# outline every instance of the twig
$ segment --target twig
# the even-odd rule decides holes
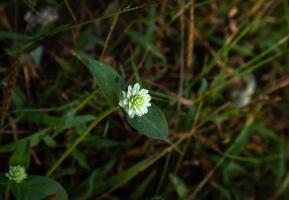
[[[18,73],[19,59],[20,55],[20,51],[18,49],[18,53],[17,51],[13,64],[11,65],[10,72],[8,79],[8,82],[6,86],[3,91],[3,101],[1,109],[1,115],[0,126],[3,126],[5,121],[6,116],[10,106],[12,93],[16,85],[16,80]]]
[[[120,10],[119,10],[114,18],[112,25],[110,27],[109,33],[105,41],[105,43],[100,56],[99,59],[102,60],[106,52],[108,45],[109,42],[113,31],[115,27],[119,17],[120,13],[121,13]]]
[[[194,40],[194,1],[193,1],[190,6],[190,16],[188,24],[188,37],[187,54],[187,67],[188,69],[192,69],[193,67],[193,58]]]

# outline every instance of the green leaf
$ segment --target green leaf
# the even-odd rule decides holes
[[[52,196],[56,198],[54,199],[61,200],[68,200],[68,196],[64,188],[57,182],[47,177],[41,176],[29,176],[28,178],[20,183],[17,183],[13,181],[10,181],[9,185],[12,192],[15,196],[17,200],[38,200],[43,199],[51,195]]]
[[[11,40],[24,39],[25,37],[25,36],[21,34],[16,32],[12,32],[0,31],[0,39],[3,40]]]
[[[58,125],[61,119],[61,118],[55,116],[51,116],[43,113],[39,111],[33,110],[35,111],[28,111],[23,113],[22,120],[24,121],[33,122],[38,124],[42,124],[47,126],[51,126],[54,127]]]
[[[188,188],[184,181],[179,178],[179,177],[174,174],[170,174],[169,176],[171,181],[172,182],[177,193],[180,200],[182,200],[187,199],[189,189]]]
[[[155,171],[154,171],[151,173],[140,183],[139,184],[136,188],[131,194],[129,199],[135,200],[140,199],[144,196],[146,191],[149,187],[152,182],[153,184],[153,181],[152,181],[155,176],[157,172]]]
[[[253,126],[254,128],[254,122],[253,120],[249,120],[245,125],[244,127],[239,134],[232,145],[230,147],[228,150],[228,151],[231,155],[238,154],[242,151],[244,146],[247,142],[249,138],[253,132],[254,131]]]
[[[93,135],[91,136],[89,136],[83,140],[82,144],[83,146],[87,146],[91,148],[94,148],[98,150],[105,149],[113,148],[124,145],[125,144],[117,140],[114,140],[97,136]]]
[[[81,153],[76,147],[72,153],[73,158],[78,162],[80,166],[84,168],[84,169],[91,170],[84,153],[83,155],[82,151]]]
[[[107,174],[111,171],[114,166],[116,162],[116,160],[109,160],[105,165],[98,168],[93,171],[88,177],[85,181],[83,181],[81,185],[79,185],[75,193],[71,194],[74,198],[72,199],[83,200],[92,199],[93,193],[94,191],[98,189],[97,185],[102,182]],[[84,194],[80,197],[77,197],[77,194],[81,194],[80,193]]]
[[[96,118],[92,115],[80,115],[76,116],[76,109],[71,109],[66,112],[65,112],[63,117],[61,119],[59,123],[55,129],[54,135],[53,135],[54,137],[62,131],[69,128],[76,127],[91,121]]]
[[[30,156],[31,152],[30,145],[28,140],[26,140],[18,144],[16,151],[12,154],[12,155],[9,162],[9,165],[12,166],[20,165],[26,168],[26,170],[29,166],[30,160]]]
[[[124,88],[124,82],[121,76],[109,65],[93,59],[90,57],[82,53],[76,53],[76,56],[86,65],[93,76],[102,93],[106,98],[108,102],[112,105],[118,105],[119,100],[121,93],[121,92]]]
[[[55,140],[53,139],[54,138],[49,135],[45,135],[47,136],[43,137],[43,140],[44,142],[47,146],[52,148],[56,146],[57,144]]]
[[[96,195],[101,194],[107,191],[113,191],[119,188],[124,185],[136,176],[153,164],[157,156],[155,153],[154,155],[147,158],[122,171],[117,174],[110,177],[106,180],[104,180],[100,182],[96,185],[93,187],[95,188],[93,192],[92,191],[92,195]]]
[[[164,139],[164,140],[168,138],[168,124],[165,116],[161,110],[157,107],[157,106],[153,105],[149,108],[148,113],[140,117],[137,116],[133,118],[128,118],[128,123],[134,128],[141,133],[149,137],[160,139]]]
[[[63,127],[67,127],[70,128],[69,125],[70,125],[72,120],[75,116],[76,111],[75,109],[71,109],[66,112],[64,114],[59,123],[55,129],[55,131],[54,135],[56,135],[60,132],[66,128]]]
[[[126,34],[127,34],[136,42],[145,49],[150,51],[153,54],[163,60],[165,60],[164,56],[162,54],[158,48],[154,45],[153,41],[149,41],[145,36],[137,32],[132,31],[128,31]]]
[[[26,137],[18,140],[14,142],[10,143],[0,147],[0,153],[5,152],[9,152],[16,151],[20,144],[24,142],[29,142],[30,146],[30,148],[35,146],[39,144],[42,140],[48,133],[49,132],[49,128],[48,128],[41,130]]]

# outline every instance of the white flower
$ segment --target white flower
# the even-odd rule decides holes
[[[12,180],[16,182],[19,183],[22,181],[27,178],[27,174],[26,173],[25,168],[19,165],[15,166],[10,166],[9,168],[9,172],[4,175],[9,178],[7,179]]]
[[[124,108],[124,109],[128,114],[130,118],[134,118],[135,115],[140,116],[141,116],[147,113],[148,111],[148,107],[152,106],[151,105],[150,100],[151,102],[151,97],[148,93],[148,90],[146,89],[141,89],[139,84],[137,82],[133,87],[130,85],[129,84],[127,92],[123,91],[122,92],[122,98],[119,102],[119,105]]]

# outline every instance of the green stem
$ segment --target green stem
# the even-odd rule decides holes
[[[74,142],[61,156],[54,164],[49,170],[46,174],[46,176],[50,176],[60,165],[69,155],[76,147],[90,132],[99,122],[110,114],[118,109],[120,107],[110,107],[110,108],[98,115],[95,119],[79,136]]]

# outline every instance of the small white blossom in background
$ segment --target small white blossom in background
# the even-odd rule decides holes
[[[45,26],[55,21],[59,18],[58,12],[55,8],[51,7],[45,7],[41,9],[39,13],[35,14],[34,14],[31,12],[30,11],[25,14],[24,19],[27,23],[28,27],[27,27],[30,31],[36,28],[36,27],[40,27]]]
[[[130,118],[134,118],[135,115],[140,116],[141,116],[147,113],[148,111],[148,107],[152,106],[151,105],[150,100],[151,102],[151,97],[148,93],[148,90],[146,89],[141,89],[140,85],[137,83],[132,87],[130,84],[128,87],[127,93],[126,91],[122,91],[122,98],[119,102],[119,104],[128,114],[128,115]]]
[[[7,179],[12,180],[18,183],[22,182],[23,180],[27,178],[27,174],[26,173],[25,168],[19,165],[15,166],[10,166],[9,168],[9,172],[4,175],[9,178]]]
[[[256,82],[255,78],[253,74],[246,75],[243,79],[245,86],[246,87],[242,90],[237,90],[233,92],[233,97],[235,97],[234,106],[238,108],[244,107],[248,105],[251,101],[251,99],[255,92],[256,88]]]

